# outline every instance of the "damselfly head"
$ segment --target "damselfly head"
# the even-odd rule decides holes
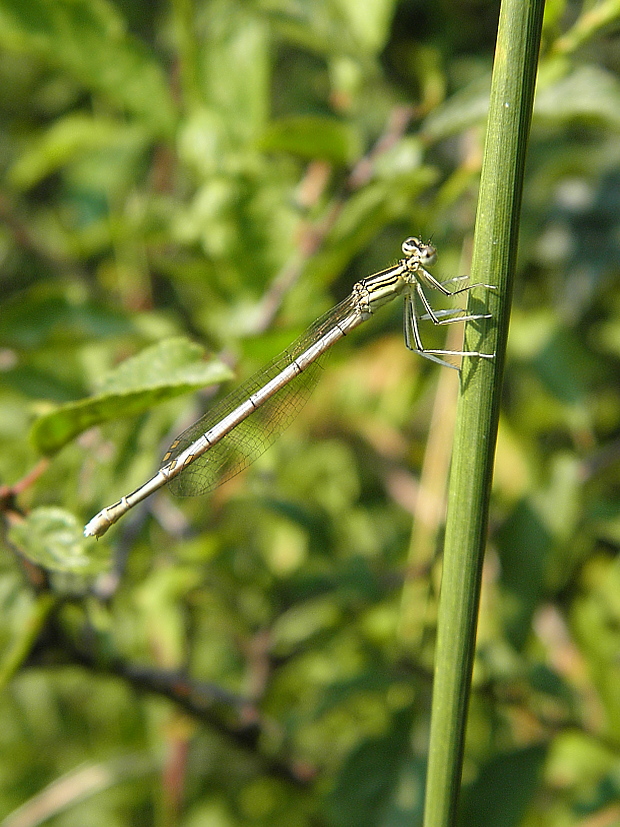
[[[436,250],[432,245],[423,243],[421,240],[415,237],[409,237],[402,243],[402,250],[405,256],[413,263],[421,264],[424,267],[430,266],[435,263],[437,256]]]

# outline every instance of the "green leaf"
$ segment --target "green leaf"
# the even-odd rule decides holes
[[[142,120],[157,135],[169,135],[173,129],[175,117],[174,107],[163,72],[153,57],[141,43],[125,31],[125,24],[113,6],[102,0],[29,0],[25,3],[20,0],[0,0],[0,44],[4,49],[35,55],[71,74],[76,81],[91,91],[103,94],[123,111],[128,111]]]
[[[538,787],[540,775],[547,752],[546,747],[536,745],[497,756],[480,769],[478,779],[467,791],[464,797],[461,823],[462,827],[479,827],[479,825],[492,824],[496,827],[515,827],[520,824],[527,806],[532,800]]]
[[[0,579],[0,614],[3,620],[0,630],[0,691],[6,687],[24,663],[38,639],[50,613],[57,606],[58,596],[48,591],[34,593],[23,577],[19,576],[17,568],[5,572]]]
[[[137,151],[146,144],[148,136],[145,130],[137,126],[128,126],[112,119],[75,114],[55,121],[50,129],[34,142],[18,160],[11,169],[8,177],[11,184],[20,189],[26,189],[35,185],[42,179],[76,158],[93,151],[105,149],[115,152],[130,150]]]
[[[484,74],[473,81],[450,97],[445,103],[438,107],[425,119],[422,130],[422,134],[427,140],[438,141],[455,134],[462,132],[477,123],[481,123],[488,112],[490,87],[490,74]]]
[[[412,710],[408,708],[395,714],[390,730],[380,737],[363,741],[349,756],[341,771],[328,801],[329,823],[341,827],[368,827],[381,823],[381,815],[391,803],[393,794],[405,765],[409,759],[409,738]]]
[[[335,627],[338,623],[340,612],[330,596],[308,600],[289,609],[279,617],[272,629],[273,645],[273,651],[281,655],[286,654],[304,642],[321,632]]]
[[[24,351],[30,351],[64,343],[75,345],[89,339],[100,339],[136,333],[136,323],[120,310],[87,300],[81,295],[67,290],[66,285],[47,276],[47,282],[40,282],[27,290],[21,291],[3,304],[0,320],[0,342],[3,347],[9,347]]]
[[[260,140],[260,148],[265,151],[286,152],[306,158],[321,158],[337,164],[346,165],[351,163],[361,154],[361,141],[358,133],[350,125],[334,119],[315,116],[298,116],[284,118],[274,121],[267,127]]]
[[[412,202],[428,187],[436,180],[437,175],[433,167],[423,166],[402,175],[398,180],[379,179],[351,195],[341,209],[330,231],[328,244],[314,256],[307,266],[307,272],[320,282],[327,282],[341,272],[354,256],[358,254],[385,225],[400,218],[410,217]]]
[[[529,633],[531,620],[545,587],[545,573],[552,547],[553,538],[541,517],[526,499],[518,503],[510,516],[497,534],[496,541],[501,555],[502,571],[502,583],[508,597],[504,614],[507,635],[514,646],[521,650]],[[528,553],[524,554],[522,549],[527,549]]]
[[[95,547],[84,539],[81,526],[73,514],[57,507],[42,507],[32,511],[24,521],[11,527],[9,533],[10,540],[26,558],[50,571],[91,576],[98,574],[108,568],[109,562],[108,552],[104,544]]]
[[[596,124],[601,127],[620,129],[620,82],[616,75],[600,67],[592,65],[582,65],[575,68],[556,82],[540,84],[537,94],[534,113],[536,118],[555,123],[578,120]]]
[[[248,11],[250,4],[211,3],[206,6],[207,11],[206,30],[201,58],[203,63],[205,94],[208,104],[215,109],[225,122],[228,133],[242,143],[255,139],[266,123],[270,104],[270,41],[269,30],[264,21],[257,15]]]
[[[569,121],[583,121],[614,129],[620,128],[620,83],[616,75],[594,65],[579,66],[567,73],[563,62],[556,61],[548,65],[539,80],[534,110],[534,119],[550,124],[558,124]],[[433,140],[439,140],[460,132],[476,123],[480,123],[488,111],[489,97],[489,75],[477,79],[455,94],[428,116],[424,123],[423,134]]]
[[[231,371],[219,361],[213,360],[207,363],[202,362],[203,348],[182,337],[175,337],[159,343],[126,360],[107,376],[98,394],[90,398],[66,404],[39,418],[32,427],[31,438],[38,450],[45,454],[51,454],[57,451],[78,434],[91,427],[111,420],[140,414],[161,402],[196,389],[223,381],[231,377]]]
[[[376,53],[382,49],[389,34],[390,25],[396,0],[365,0],[361,2],[357,0],[340,0],[337,4],[346,17],[348,26],[353,33],[356,40],[363,49],[369,53]]]
[[[563,402],[570,404],[576,404],[584,400],[588,386],[593,383],[594,371],[594,360],[590,357],[580,336],[569,329],[558,328],[553,330],[543,348],[537,353],[533,363],[540,379],[550,393]]]

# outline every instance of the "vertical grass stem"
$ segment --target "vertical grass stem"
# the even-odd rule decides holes
[[[469,324],[464,349],[497,353],[494,361],[466,359],[462,371],[448,499],[448,509],[439,615],[424,823],[425,827],[452,827],[455,823],[461,775],[467,708],[472,674],[479,596],[505,350],[516,255],[525,158],[530,125],[545,0],[502,0],[493,72],[490,104],[473,249],[472,281],[496,284],[498,289],[485,300],[493,316],[482,328]],[[470,297],[471,312],[481,311],[481,293]]]

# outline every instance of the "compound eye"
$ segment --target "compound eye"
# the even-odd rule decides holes
[[[436,261],[437,255],[436,249],[431,245],[422,245],[420,255],[425,265],[432,265]]]

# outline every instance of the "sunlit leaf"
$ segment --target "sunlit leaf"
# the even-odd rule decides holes
[[[207,6],[207,23],[203,49],[201,54],[204,70],[207,103],[218,112],[234,142],[244,143],[255,138],[263,127],[268,116],[270,75],[269,52],[269,29],[259,15],[251,13],[248,6],[213,3]]]
[[[558,125],[564,122],[577,120],[596,124],[601,127],[606,126],[615,130],[620,129],[620,82],[616,75],[598,66],[592,65],[581,65],[556,79],[550,69],[540,80],[535,102],[534,115],[535,122]],[[448,99],[428,116],[424,122],[423,133],[435,140],[443,139],[482,121],[488,109],[490,76],[484,76],[471,83]]]
[[[273,630],[274,649],[280,654],[285,654],[308,638],[312,637],[321,631],[332,627],[337,623],[339,616],[338,608],[331,598],[325,598],[321,597],[298,604],[290,609],[279,618]]]
[[[617,75],[599,66],[586,64],[578,66],[556,81],[541,85],[537,94],[534,114],[535,118],[544,119],[545,123],[559,124],[563,122],[576,120],[591,123],[616,130],[620,129],[620,82]]]
[[[481,124],[488,110],[490,89],[490,75],[485,74],[473,81],[450,97],[441,105],[431,112],[423,123],[422,132],[424,136],[436,141],[441,140],[467,129],[476,124]]]
[[[172,338],[159,343],[122,363],[106,377],[99,392],[93,397],[60,406],[55,410],[39,418],[33,426],[31,437],[38,450],[46,454],[54,453],[81,432],[95,425],[119,418],[138,415],[156,404],[196,389],[223,381],[231,377],[231,371],[219,361],[202,362],[203,348],[183,338]]]
[[[373,53],[381,49],[389,32],[389,28],[393,11],[395,5],[395,0],[369,0],[361,3],[356,0],[338,0],[337,4],[346,15],[351,28],[357,40],[369,53]]]
[[[10,538],[22,555],[34,563],[50,571],[85,576],[91,576],[99,573],[109,566],[109,553],[104,543],[95,546],[84,539],[81,526],[73,514],[60,508],[52,507],[40,507],[32,511],[23,522],[12,525],[10,532]]]

